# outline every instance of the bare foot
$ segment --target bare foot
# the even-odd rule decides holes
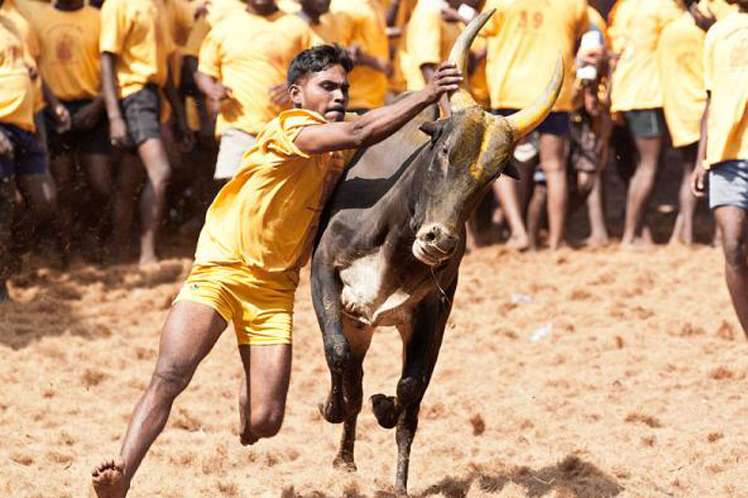
[[[506,245],[508,248],[516,250],[521,252],[527,250],[530,246],[530,242],[526,233],[521,235],[513,235],[507,240]]]
[[[95,469],[92,474],[92,480],[94,489],[98,498],[125,498],[129,487],[125,480],[123,473],[124,467],[120,460],[111,460],[102,464]]]
[[[583,241],[583,245],[592,248],[596,248],[605,247],[610,244],[610,240],[608,236],[592,235]]]
[[[652,249],[655,247],[655,244],[650,240],[643,238],[637,238],[632,242],[622,241],[620,247],[622,250],[635,251],[644,251]]]
[[[158,259],[155,254],[149,254],[143,253],[140,257],[139,262],[139,266],[142,267],[147,267],[155,264],[158,263]]]

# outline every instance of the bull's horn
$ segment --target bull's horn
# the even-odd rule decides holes
[[[541,97],[528,107],[517,112],[505,118],[511,127],[515,143],[535,129],[547,116],[550,112],[561,90],[564,78],[564,63],[563,58],[559,53],[559,57],[552,78]]]
[[[468,107],[477,105],[471,94],[467,84],[468,78],[468,66],[470,47],[481,29],[491,17],[496,9],[491,9],[475,17],[461,33],[455,42],[451,50],[448,60],[456,65],[461,72],[464,79],[459,89],[450,96],[450,109],[454,111]]]

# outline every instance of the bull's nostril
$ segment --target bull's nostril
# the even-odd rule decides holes
[[[423,240],[428,243],[430,243],[436,240],[436,235],[435,230],[430,230],[432,231],[427,232],[424,237]]]

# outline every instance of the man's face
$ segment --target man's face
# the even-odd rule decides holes
[[[301,2],[303,10],[311,14],[316,16],[320,16],[328,12],[331,4],[331,0],[302,0]]]
[[[295,107],[314,111],[324,116],[326,120],[331,122],[343,120],[348,102],[348,95],[349,85],[345,69],[340,65],[333,65],[320,72],[311,73],[299,80],[289,88],[289,94]]]

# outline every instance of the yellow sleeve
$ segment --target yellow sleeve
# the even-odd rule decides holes
[[[424,0],[421,0],[412,17],[408,25],[407,32],[406,51],[412,59],[414,66],[419,68],[425,64],[438,64],[441,60],[440,48],[441,46],[441,15],[440,11],[428,5],[423,4]]]
[[[221,42],[217,38],[216,29],[209,31],[202,44],[199,51],[199,59],[198,70],[203,73],[213,77],[219,80],[221,79],[221,60],[220,56],[221,46]]]
[[[306,110],[292,109],[281,113],[275,122],[277,125],[265,130],[270,134],[266,139],[265,144],[266,149],[283,158],[291,158],[295,157],[308,158],[311,156],[300,150],[294,143],[298,135],[305,127],[309,126],[325,124],[326,122],[324,118],[317,114]]]
[[[190,56],[199,57],[201,46],[210,29],[206,16],[203,15],[197,19],[191,31],[184,48],[184,54]]]
[[[115,54],[121,54],[123,50],[125,38],[128,30],[129,22],[125,3],[121,0],[107,0],[103,5],[101,9],[101,21],[99,45],[100,52],[107,52]]]

